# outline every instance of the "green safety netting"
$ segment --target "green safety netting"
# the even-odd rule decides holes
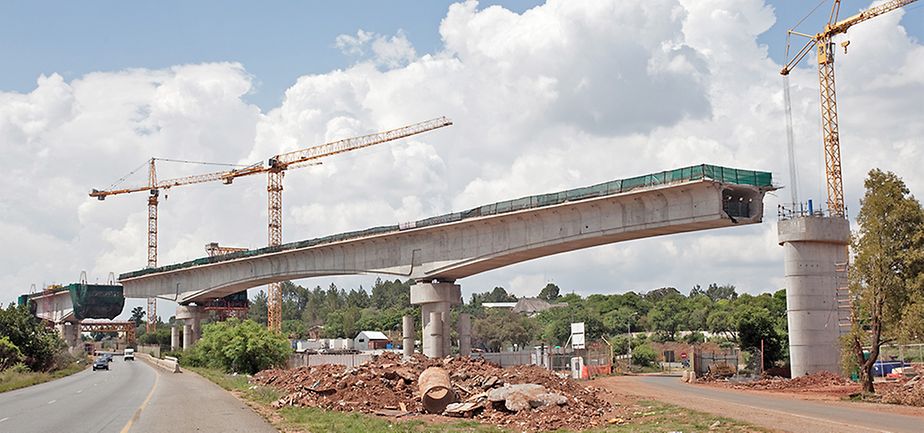
[[[116,285],[102,285],[82,284],[76,283],[65,286],[69,293],[73,304],[75,317],[79,321],[87,318],[100,319],[113,319],[121,313],[124,306],[125,299],[122,286]]]
[[[132,272],[121,275],[120,279],[132,278],[152,273],[165,272],[205,264],[218,262],[289,250],[409,229],[449,223],[466,219],[555,205],[567,202],[623,193],[643,188],[648,188],[679,183],[706,180],[729,184],[747,185],[762,188],[773,188],[771,173],[759,171],[739,169],[705,164],[697,165],[598,184],[560,192],[537,195],[485,205],[465,211],[442,215],[404,224],[378,227],[370,229],[350,232],[276,246],[238,252],[212,257],[206,257],[178,264]]]

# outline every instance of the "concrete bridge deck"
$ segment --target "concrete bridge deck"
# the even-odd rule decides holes
[[[124,274],[118,279],[124,286],[125,296],[142,298],[154,296],[184,304],[199,303],[272,282],[321,276],[376,273],[394,275],[424,281],[452,281],[489,270],[536,258],[589,247],[655,236],[762,222],[764,193],[774,189],[770,173],[705,165],[699,165],[565,191],[486,205],[466,211],[399,225],[382,227],[197,260]]]

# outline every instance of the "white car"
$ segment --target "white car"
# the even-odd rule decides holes
[[[123,359],[125,361],[131,360],[133,361],[135,360],[134,353],[134,349],[128,348],[124,350]]]

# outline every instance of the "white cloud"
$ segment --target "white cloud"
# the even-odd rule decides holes
[[[330,158],[323,165],[289,172],[285,179],[285,240],[293,240],[411,220],[491,202],[705,162],[772,171],[778,182],[787,183],[780,68],[755,39],[775,21],[772,9],[759,0],[553,1],[519,14],[494,6],[480,9],[474,1],[451,5],[439,28],[443,46],[435,52],[417,54],[403,33],[385,36],[363,31],[336,38],[338,48],[357,59],[351,67],[298,78],[279,106],[265,113],[240,99],[251,91],[253,79],[240,64],[224,63],[93,73],[66,83],[59,75],[43,76],[32,93],[0,93],[0,224],[2,245],[24,245],[19,250],[0,253],[0,292],[6,300],[27,289],[30,282],[72,280],[85,268],[98,275],[144,266],[144,196],[113,197],[100,204],[85,197],[89,187],[103,187],[150,156],[243,163],[261,160],[276,153],[445,115],[456,125],[405,140]],[[728,282],[750,291],[777,289],[782,283],[781,249],[775,243],[774,209],[780,200],[774,194],[767,199],[765,225],[629,242],[541,259],[461,280],[465,292],[505,285],[519,295],[530,295],[549,281],[582,294]],[[855,214],[865,172],[874,167],[897,171],[920,196],[924,186],[920,165],[924,133],[919,106],[924,97],[924,46],[902,32],[899,10],[851,29],[850,53],[838,57],[838,91],[848,204]],[[233,186],[203,185],[169,191],[161,207],[161,264],[202,256],[205,241],[254,247],[266,244],[265,178],[239,179]],[[810,61],[792,73],[793,112],[803,197],[823,202],[817,78]],[[201,171],[201,167],[164,168],[160,176],[176,176]],[[366,276],[338,280],[338,284],[370,284]]]

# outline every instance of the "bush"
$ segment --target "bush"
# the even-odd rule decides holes
[[[653,348],[649,344],[645,344],[633,349],[632,358],[632,364],[645,367],[653,365],[657,359],[657,354]]]
[[[187,365],[217,368],[230,372],[253,374],[261,370],[273,367],[284,366],[291,351],[288,340],[280,334],[273,332],[251,320],[242,321],[233,318],[226,321],[206,325],[203,329],[203,336],[192,350],[185,353],[183,360]]]
[[[17,347],[23,357],[22,361],[34,371],[46,371],[55,367],[54,362],[55,354],[65,349],[65,345],[55,332],[45,327],[40,320],[31,314],[26,306],[19,306],[11,304],[5,309],[0,308],[0,335],[7,337],[11,344]]]
[[[698,332],[693,332],[684,336],[683,341],[688,344],[697,344],[705,342],[706,339],[704,333],[696,331]]]
[[[22,353],[17,346],[10,341],[9,337],[5,336],[0,337],[0,371],[4,370],[23,361],[24,357]]]

